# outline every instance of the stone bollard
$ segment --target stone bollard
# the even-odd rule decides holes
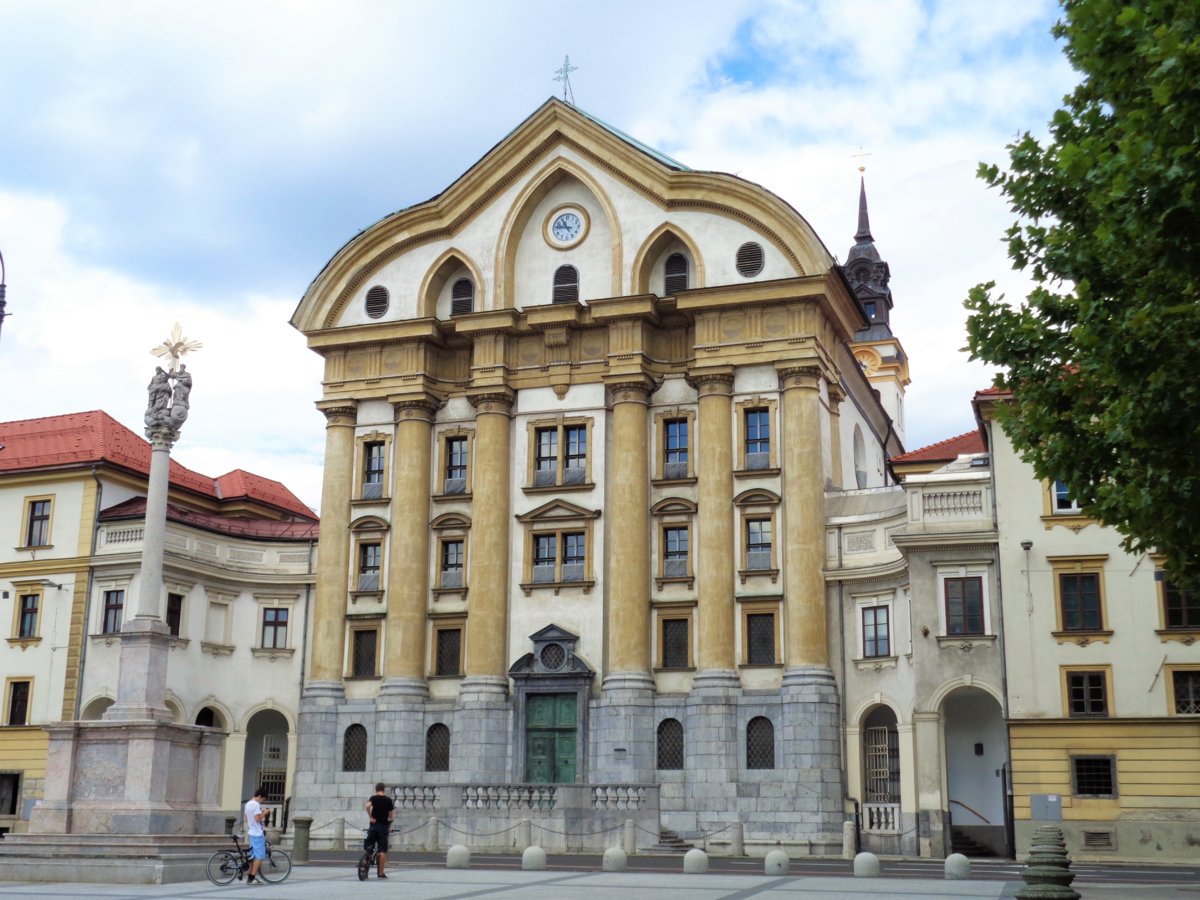
[[[740,857],[745,855],[744,844],[744,825],[740,821],[733,824],[731,830],[731,855]]]
[[[447,852],[446,861],[446,867],[449,869],[465,869],[469,868],[471,854],[469,848],[463,845],[457,844],[450,847]]]
[[[428,824],[425,850],[428,852],[437,852],[440,846],[440,820],[436,817],[431,817]]]
[[[291,820],[294,828],[293,835],[293,846],[291,854],[294,863],[300,864],[309,863],[310,831],[313,819],[306,816],[293,816]]]
[[[693,848],[685,854],[683,862],[683,870],[685,874],[705,874],[708,870],[708,856],[706,852],[702,850]]]
[[[516,831],[516,846],[528,848],[532,846],[532,823],[530,819],[524,818],[519,821]]]
[[[971,864],[969,859],[965,855],[957,853],[952,853],[946,859],[944,865],[944,876],[945,880],[966,880],[970,878],[971,868]]]
[[[861,852],[854,857],[853,866],[853,871],[854,877],[867,878],[876,878],[880,876],[880,863],[878,858],[874,853],[866,852]]]
[[[628,855],[633,855],[636,851],[636,833],[635,822],[632,818],[624,820],[622,850]]]
[[[843,823],[843,858],[849,860],[853,859],[857,851],[856,844],[856,830],[854,821],[848,820]]]
[[[764,874],[769,876],[772,875],[788,875],[790,868],[790,860],[786,852],[776,849],[768,852],[765,857],[764,862]]]
[[[626,871],[627,857],[624,851],[617,847],[607,848],[603,855],[602,868],[603,872],[613,872],[617,873]]]
[[[1027,884],[1014,895],[1022,900],[1079,900],[1080,894],[1069,887],[1075,876],[1069,869],[1070,863],[1061,829],[1054,826],[1041,826],[1034,831],[1030,853],[1020,875]]]
[[[345,819],[340,817],[334,820],[334,832],[332,845],[331,849],[343,852],[346,848],[345,841]]]
[[[527,871],[544,871],[546,868],[546,856],[545,852],[541,847],[533,846],[529,846],[523,851],[522,858],[522,870]]]

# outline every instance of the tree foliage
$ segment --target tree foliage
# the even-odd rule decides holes
[[[1200,215],[1200,5],[1191,0],[1065,0],[1055,34],[1082,80],[1050,121],[1050,138],[1043,144],[1027,133],[1008,146],[1009,171],[981,163],[979,176],[1004,194],[1019,219],[1005,234],[1012,264],[1031,275],[1035,286],[1023,303],[1013,305],[994,295],[994,282],[977,286],[969,294],[968,347],[973,357],[1002,367],[996,383],[1013,391],[1013,401],[1000,410],[1000,421],[1021,456],[1041,478],[1064,480],[1085,512],[1122,532],[1127,550],[1162,552],[1171,578],[1193,587],[1200,586]]]

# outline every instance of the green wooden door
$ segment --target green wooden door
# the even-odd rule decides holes
[[[577,766],[576,694],[547,694],[528,697],[526,721],[527,770],[526,779],[532,783],[571,783],[575,782]]]

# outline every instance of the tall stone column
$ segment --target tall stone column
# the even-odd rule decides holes
[[[829,400],[829,414],[831,451],[831,479],[836,488],[840,489],[844,488],[843,479],[842,451],[840,426],[840,405],[845,399],[845,393],[837,386],[830,384],[828,388]]]
[[[511,473],[510,428],[513,395],[507,388],[489,388],[470,397],[476,409],[476,426],[472,476],[473,514],[469,555],[468,616],[465,639],[464,677],[458,696],[460,738],[456,772],[459,778],[499,783],[507,780],[510,727],[507,673],[509,574],[511,503],[510,493]]]
[[[655,737],[653,715],[654,682],[650,672],[650,545],[655,539],[649,528],[649,450],[647,412],[652,383],[648,378],[623,376],[609,383],[612,406],[612,430],[611,453],[606,457],[605,474],[606,557],[609,563],[605,569],[607,605],[605,625],[606,661],[601,710],[593,725],[596,749],[591,772],[594,781],[653,781],[655,762]]]
[[[426,657],[427,603],[430,587],[429,557],[430,541],[429,521],[432,444],[432,423],[437,404],[433,397],[424,395],[402,399],[394,398],[396,429],[393,458],[388,561],[386,590],[387,610],[383,681],[377,703],[376,752],[379,770],[411,775],[424,770],[424,725],[421,711],[428,694],[425,673]]]
[[[778,366],[782,412],[781,436],[784,520],[783,540],[784,567],[786,668],[782,679],[784,767],[795,772],[800,790],[792,800],[793,806],[811,825],[815,838],[835,847],[840,841],[843,787],[841,781],[839,704],[835,680],[829,665],[824,567],[825,516],[819,369],[796,364]]]
[[[699,421],[696,445],[699,506],[698,513],[699,536],[697,554],[699,581],[696,652],[698,673],[694,681],[695,687],[738,688],[740,684],[736,671],[734,632],[735,620],[734,588],[735,568],[735,513],[733,505],[733,441],[732,398],[733,370],[695,374],[691,379],[699,394]]]

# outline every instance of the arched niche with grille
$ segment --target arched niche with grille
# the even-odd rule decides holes
[[[451,315],[456,316],[471,313],[474,309],[475,288],[473,282],[467,277],[456,279],[451,290]]]
[[[425,760],[425,771],[430,772],[448,772],[450,767],[450,730],[445,724],[435,723],[427,730],[426,737]]]
[[[676,252],[669,255],[664,263],[664,295],[669,296],[689,288],[689,261],[683,253]]]
[[[573,265],[563,265],[558,267],[554,273],[552,299],[552,303],[573,303],[578,302],[580,294],[579,287],[579,276],[578,271]]]
[[[365,299],[365,311],[369,317],[377,319],[385,315],[389,309],[390,298],[388,290],[380,285],[375,285],[367,291]]]
[[[735,265],[738,272],[745,278],[755,277],[762,272],[764,265],[764,252],[762,246],[756,242],[750,241],[744,243],[738,248],[735,259]]]
[[[366,771],[367,755],[367,733],[365,727],[360,724],[352,724],[344,731],[342,770],[346,772],[359,772]]]
[[[746,731],[746,769],[775,769],[774,728],[773,724],[767,717],[755,717],[749,721]]]
[[[681,722],[672,718],[668,718],[659,723],[657,730],[657,757],[656,768],[660,770],[682,770],[684,766],[684,730]]]

